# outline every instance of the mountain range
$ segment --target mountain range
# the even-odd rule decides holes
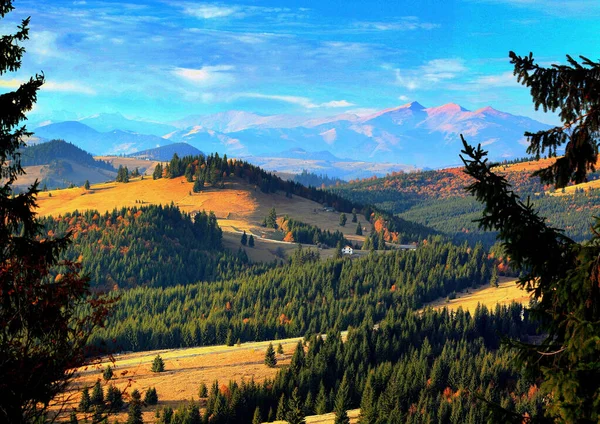
[[[525,156],[527,143],[523,132],[547,129],[547,125],[526,117],[514,115],[488,107],[470,111],[454,103],[427,108],[415,101],[404,105],[379,111],[368,115],[344,114],[319,118],[285,115],[262,115],[241,111],[230,111],[207,115],[194,115],[175,121],[164,123],[128,119],[119,114],[100,114],[73,121],[47,123],[34,129],[36,136],[43,139],[62,138],[96,154],[129,154],[175,143],[186,143],[204,152],[216,152],[230,156],[261,159],[282,158],[298,161],[306,160],[308,166],[316,166],[315,170],[328,172],[337,162],[384,162],[402,167],[433,168],[458,164],[461,145],[459,134],[463,134],[471,144],[480,143],[488,149],[492,160],[502,160]]]

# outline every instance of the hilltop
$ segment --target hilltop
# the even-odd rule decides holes
[[[385,177],[351,181],[350,183],[333,187],[333,191],[353,201],[373,205],[408,220],[429,226],[452,237],[459,242],[464,240],[475,241],[480,240],[491,246],[495,241],[495,232],[482,233],[474,221],[481,216],[482,206],[463,189],[473,181],[459,167],[443,169],[408,173],[393,173]],[[554,159],[542,159],[538,161],[526,161],[515,163],[500,163],[497,167],[498,174],[505,176],[515,191],[523,200],[530,199],[552,225],[566,230],[567,235],[579,240],[589,237],[591,217],[600,213],[600,192],[596,188],[600,187],[600,173],[592,173],[588,176],[589,182],[567,187],[563,190],[557,191],[551,186],[541,184],[538,178],[529,177],[532,172],[553,163]]]

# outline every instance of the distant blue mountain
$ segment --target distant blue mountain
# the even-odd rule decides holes
[[[51,139],[61,139],[74,144],[86,151],[98,155],[113,154],[115,155],[131,153],[136,151],[158,147],[172,143],[168,140],[157,136],[140,134],[127,131],[115,130],[108,132],[100,132],[78,121],[67,121],[46,125],[35,129],[35,136],[48,140]]]

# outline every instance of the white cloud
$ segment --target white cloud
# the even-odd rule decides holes
[[[437,59],[431,60],[416,69],[395,69],[396,83],[412,91],[424,87],[430,87],[435,84],[457,78],[462,73],[468,71],[462,59],[450,58],[452,59]]]
[[[200,5],[189,5],[184,8],[184,13],[202,19],[211,19],[222,18],[230,16],[236,13],[239,9],[236,7],[222,6],[210,4],[202,4]]]
[[[297,105],[308,109],[321,108],[336,108],[353,106],[354,104],[344,100],[334,100],[318,104],[313,102],[309,98],[300,96],[278,95],[273,95],[249,92],[251,93],[239,93],[232,97],[235,98],[250,98],[272,100],[284,102]]]
[[[400,95],[399,97],[398,95],[398,100],[408,102],[410,99],[411,98],[405,95]]]
[[[421,22],[416,16],[407,16],[396,20],[384,21],[368,21],[355,23],[355,27],[360,29],[370,31],[403,31],[426,30],[430,30],[441,27],[439,26],[441,25],[427,22]]]
[[[481,76],[475,79],[473,83],[479,86],[490,87],[518,87],[522,85],[517,82],[517,77],[513,73],[509,71],[498,75],[491,75]]]
[[[354,106],[354,104],[349,102],[345,100],[333,100],[335,101],[331,101],[320,104],[320,107],[337,108]]]
[[[95,95],[96,91],[92,88],[88,86],[75,82],[70,81],[64,82],[47,81],[41,88],[42,91],[61,92],[68,92],[89,95]]]
[[[31,34],[29,44],[27,47],[27,53],[31,53],[43,57],[60,57],[60,50],[57,45],[58,34],[50,31],[36,31]]]
[[[228,65],[217,65],[215,66],[205,66],[199,69],[185,68],[178,67],[173,69],[171,72],[178,77],[199,86],[212,86],[225,84],[233,82],[234,78],[231,72],[235,69],[234,66]]]

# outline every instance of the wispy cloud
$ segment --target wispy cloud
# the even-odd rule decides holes
[[[235,79],[231,73],[234,69],[234,66],[230,65],[217,65],[215,66],[207,66],[197,69],[179,67],[175,68],[171,71],[175,76],[199,86],[213,86],[231,83]]]
[[[472,83],[478,86],[489,87],[518,87],[522,85],[517,82],[517,78],[510,71],[501,74],[481,76],[474,79]]]
[[[600,3],[596,0],[546,0],[542,1],[536,0],[470,0],[478,3],[499,4],[503,4],[515,7],[530,9],[549,15],[553,15],[558,17],[569,18],[573,16],[584,17],[596,16],[600,15]]]
[[[42,91],[61,92],[76,93],[78,94],[93,95],[97,94],[94,89],[86,85],[76,82],[70,81],[62,82],[52,81],[48,81],[44,83],[41,89]]]
[[[463,60],[454,58],[444,58],[440,59],[434,59],[427,62],[418,68],[408,69],[400,69],[398,68],[394,70],[397,84],[409,90],[415,90],[421,88],[427,87],[431,88],[432,86],[441,82],[454,79],[467,70]]]
[[[210,4],[202,4],[198,5],[184,5],[184,13],[202,19],[212,19],[228,17],[237,13],[240,9],[237,7],[233,7]]]
[[[248,92],[250,93],[239,93],[233,96],[235,98],[249,98],[271,100],[294,104],[308,109],[323,108],[340,108],[354,106],[354,104],[344,100],[334,100],[322,103],[316,103],[307,97],[284,95],[276,95]]]
[[[395,20],[393,19],[386,21],[363,21],[355,23],[355,28],[371,31],[403,31],[426,30],[430,30],[441,27],[439,24],[427,22],[421,22],[418,17],[412,16],[407,16]]]

